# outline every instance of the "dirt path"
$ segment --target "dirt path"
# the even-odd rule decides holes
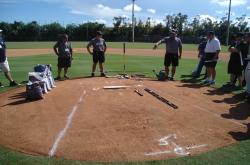
[[[0,145],[2,145],[23,152],[36,155],[48,155],[48,154],[62,130],[66,127],[70,116],[72,117],[67,129],[57,145],[58,145],[54,155],[68,159],[96,161],[139,161],[171,158],[180,156],[180,152],[175,152],[178,146],[185,148],[191,155],[213,150],[220,147],[229,145],[236,142],[238,138],[246,136],[248,129],[243,123],[250,123],[249,104],[242,102],[232,95],[228,94],[222,94],[216,90],[191,84],[176,82],[140,81],[106,78],[86,78],[84,79],[70,80],[57,83],[57,87],[53,91],[46,95],[44,100],[32,102],[28,102],[24,100],[24,87],[7,93],[0,94]],[[134,88],[139,88],[142,92],[145,87],[155,90],[159,94],[178,106],[179,107],[176,111],[161,102],[152,96],[145,92],[143,98],[134,92]],[[103,87],[109,85],[127,85],[132,87],[127,89],[113,90],[104,90]],[[159,146],[159,139],[166,137],[173,135],[173,137],[164,141],[164,145]],[[74,116],[71,116],[73,110],[75,110]],[[85,95],[82,94],[86,91]]]
[[[48,54],[52,54],[54,53],[52,49],[8,49],[7,52],[8,56],[11,57],[29,56],[40,55]],[[126,55],[137,56],[164,56],[164,50],[162,49],[155,50],[147,49],[127,49],[126,51]],[[183,58],[193,59],[197,59],[197,52],[195,51],[186,51],[184,50],[183,54]],[[107,54],[123,55],[123,51],[122,49],[114,48],[110,48],[107,50]],[[228,53],[221,53],[220,55],[220,59],[224,61],[228,61],[229,57],[228,58]],[[87,53],[87,50],[82,48],[75,48],[74,51],[76,53]]]

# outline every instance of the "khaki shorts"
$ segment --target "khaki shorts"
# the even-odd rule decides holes
[[[5,61],[0,63],[0,71],[4,72],[5,73],[10,72],[10,69],[9,64],[7,58]]]

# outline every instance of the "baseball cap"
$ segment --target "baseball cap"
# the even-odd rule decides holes
[[[172,29],[171,29],[170,33],[176,33],[177,31],[178,30]]]
[[[208,35],[215,35],[215,32],[214,31],[210,31],[209,30]]]
[[[201,36],[200,39],[202,41],[206,41],[207,39],[207,37],[203,36]]]
[[[102,35],[104,34],[100,31],[97,31],[96,34],[98,35]]]

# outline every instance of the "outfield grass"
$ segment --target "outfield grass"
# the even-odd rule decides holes
[[[7,42],[7,47],[10,49],[34,49],[51,48],[54,46],[55,42]],[[126,42],[126,48],[134,49],[138,48],[139,49],[152,49],[154,44],[152,43],[144,43],[138,42],[132,43],[130,42]],[[197,49],[197,44],[183,44],[183,50],[190,51],[196,51]],[[107,42],[108,47],[111,48],[123,48],[123,42]],[[74,48],[81,48],[86,47],[87,43],[88,42],[72,42],[73,49]],[[227,47],[226,46],[222,46],[222,52],[226,52],[227,51]],[[159,47],[161,49],[165,48],[164,47],[164,44]]]
[[[194,164],[221,164],[225,165],[232,164],[249,164],[250,160],[250,140],[244,141],[229,147],[218,149],[218,150],[191,157],[187,157],[162,161],[153,161],[137,163],[119,163],[121,165],[158,165],[178,164],[182,165],[187,164],[193,165]],[[114,165],[118,163],[92,163],[66,160],[54,158],[50,159],[46,157],[38,157],[26,155],[0,147],[0,165],[48,165],[46,164],[55,165],[85,165],[89,164],[96,165],[107,165],[109,164]],[[56,74],[56,57],[51,54],[45,55],[38,56],[9,58],[9,62],[12,69],[13,77],[19,82],[27,80],[27,73],[32,70],[33,66],[37,64],[50,63],[53,67],[53,73]],[[154,77],[152,69],[160,70],[163,66],[163,61],[162,57],[150,57],[132,56],[128,56],[126,68],[128,73],[143,73],[150,77]],[[92,63],[91,56],[87,54],[76,54],[71,68],[69,72],[69,76],[73,77],[86,76],[90,76],[91,65]],[[122,57],[121,55],[108,55],[107,58],[106,68],[109,73],[115,75],[113,74],[121,73],[123,68]],[[197,61],[190,59],[181,59],[180,66],[177,71],[176,80],[182,80],[184,75],[189,75],[195,67]],[[216,86],[219,87],[228,80],[228,76],[226,72],[226,62],[220,62],[217,66],[217,81]],[[5,85],[7,82],[3,76],[3,74],[0,74],[0,79]],[[0,93],[12,89],[8,87],[0,89]]]
[[[22,82],[27,80],[27,73],[31,71],[36,64],[41,64],[48,63],[52,64],[53,68],[54,76],[56,73],[56,62],[57,60],[55,55],[49,54],[51,55],[46,55],[26,57],[12,57],[8,58],[14,79],[18,82]],[[143,73],[150,77],[154,77],[152,70],[153,69],[159,70],[163,68],[163,57],[152,57],[128,56],[126,60],[126,69],[128,73],[132,73],[137,72]],[[71,69],[69,71],[69,75],[72,77],[90,76],[92,61],[91,56],[87,54],[75,54]],[[123,60],[121,55],[107,55],[106,69],[110,74],[114,74],[121,73],[123,69]],[[181,79],[181,75],[188,75],[192,72],[196,65],[197,60],[187,59],[182,59],[180,62],[181,68],[180,66],[176,74],[176,79],[179,80]],[[226,63],[221,61],[217,67],[218,72],[217,75],[217,86],[220,86],[226,82],[227,82]],[[9,86],[7,80],[4,78],[3,74],[0,74],[0,79],[5,86]],[[5,88],[0,88],[0,92],[5,91],[11,89],[10,86]]]

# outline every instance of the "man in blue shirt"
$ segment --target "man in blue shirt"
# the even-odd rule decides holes
[[[207,38],[205,37],[201,37],[201,39],[200,43],[198,47],[198,54],[199,62],[195,70],[192,74],[194,77],[195,78],[199,78],[203,67],[205,63],[205,49],[207,42]],[[208,73],[205,73],[205,79],[207,74]]]
[[[16,86],[18,85],[13,79],[10,73],[10,69],[6,55],[6,45],[3,38],[2,33],[3,32],[0,28],[0,71],[2,71],[7,79],[9,80],[10,84],[10,86]],[[0,87],[3,87],[2,83],[0,81]]]

